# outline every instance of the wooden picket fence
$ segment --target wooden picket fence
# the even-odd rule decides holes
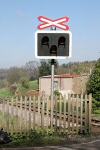
[[[73,94],[68,96],[68,99],[65,95],[64,97],[60,96],[55,96],[53,102],[51,102],[50,97],[46,95],[44,93],[41,95],[30,97],[23,96],[14,98],[9,98],[1,100],[0,101],[0,128],[2,128],[8,132],[12,133],[19,132],[25,132],[31,130],[29,129],[42,128],[53,128],[56,132],[60,132],[66,134],[73,134],[86,133],[90,133],[91,131],[91,116],[92,100],[92,96],[90,95],[81,95]],[[50,104],[53,103],[53,105]]]

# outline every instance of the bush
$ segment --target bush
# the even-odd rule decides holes
[[[96,101],[100,102],[100,60],[99,58],[93,70],[91,76],[90,74],[90,78],[87,84],[87,91],[88,95],[90,93],[92,93],[93,97]],[[100,103],[99,106],[100,108]],[[98,105],[97,103],[96,105]]]
[[[13,83],[10,87],[10,91],[12,94],[16,94],[15,93],[17,89],[17,84],[15,83],[14,85]]]
[[[62,94],[57,90],[55,90],[54,93],[55,96],[60,96]]]
[[[11,136],[12,142],[4,146],[11,147],[20,147],[18,146],[22,147],[23,145],[23,147],[28,146],[35,146],[46,145],[50,144],[51,145],[59,144],[59,143],[63,142],[61,138],[61,137],[58,136],[54,131],[54,130],[49,129],[45,129],[37,128],[39,129],[30,130],[29,132],[25,133],[18,133]]]
[[[22,87],[26,88],[27,90],[29,87],[29,82],[27,78],[21,78],[20,82],[21,82]]]

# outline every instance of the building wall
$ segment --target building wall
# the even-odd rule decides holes
[[[39,81],[39,91],[42,91],[40,92],[45,91],[46,94],[49,95],[50,95],[51,87],[51,81],[47,78],[40,78]]]
[[[89,76],[84,75],[76,78],[73,78],[73,89],[74,93],[79,94],[84,94],[86,91],[86,84],[88,80]]]
[[[60,90],[68,90],[66,91],[71,90],[72,90],[73,84],[73,82],[72,78],[61,78],[60,81],[61,79],[61,83]]]
[[[72,92],[73,86],[73,82],[72,78],[55,78],[54,81],[54,90],[62,91],[66,91],[71,90]],[[51,78],[40,78],[39,81],[39,91],[45,91],[46,94],[49,95],[51,94]]]
[[[73,93],[80,94],[85,93],[86,91],[86,84],[88,80],[88,76],[79,76],[81,77],[69,78],[55,78],[54,81],[54,90],[57,90],[65,93],[66,91],[68,94],[68,91]],[[45,91],[46,94],[49,95],[51,94],[51,78],[40,78],[39,81],[39,91]]]

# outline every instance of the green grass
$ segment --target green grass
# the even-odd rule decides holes
[[[100,120],[100,109],[96,109],[95,111],[94,109],[93,117],[95,117]]]
[[[100,116],[100,109],[98,109],[94,111],[95,114],[99,114]]]
[[[19,89],[22,94],[24,94],[30,90],[37,90],[38,88],[38,81],[36,80],[32,81],[29,81],[29,88],[25,88],[20,85],[22,84],[18,84]],[[13,95],[8,88],[4,88],[0,89],[0,96],[1,98],[8,97],[12,97]]]
[[[8,88],[3,88],[1,89],[0,90],[0,97],[4,98],[5,97],[11,97],[12,95],[12,94]]]
[[[31,90],[37,90],[38,88],[38,81],[36,80],[32,81],[29,81],[29,88],[25,88],[20,85],[22,84],[17,85],[19,86],[19,90],[20,90],[22,94],[24,94]]]
[[[29,84],[29,89],[33,90],[37,90],[38,88],[38,81],[36,80],[32,81],[30,81]]]

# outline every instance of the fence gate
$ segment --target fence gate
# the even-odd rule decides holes
[[[50,97],[46,95],[43,93],[42,95],[29,97],[25,96],[18,97],[9,99],[10,98],[6,99],[0,100],[0,128],[5,128],[3,129],[11,133],[16,132],[25,132],[31,129],[38,128],[38,127],[45,128],[52,128],[57,131],[55,132],[60,132],[66,134],[73,134],[86,133],[90,133],[91,131],[91,117],[92,99],[91,95],[80,95],[74,94],[67,96],[69,97],[64,96],[63,98],[60,94],[60,96],[55,96],[54,99],[53,104],[53,108],[50,108],[51,104],[50,105],[51,102]],[[53,110],[53,114],[51,113]],[[53,115],[52,117],[50,116]]]

